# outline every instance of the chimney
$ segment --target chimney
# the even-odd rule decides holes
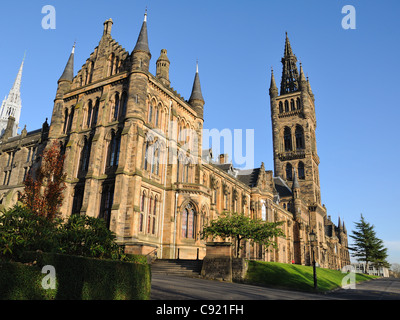
[[[220,164],[226,164],[228,161],[228,154],[221,154],[220,157]]]
[[[104,23],[104,30],[103,35],[111,35],[112,25],[113,25],[113,21],[111,18],[105,22]]]

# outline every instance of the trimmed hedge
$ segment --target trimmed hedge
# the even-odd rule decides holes
[[[23,256],[23,262],[36,262],[34,266],[30,266],[19,263],[0,263],[0,299],[5,300],[120,300],[149,300],[151,288],[151,270],[149,265],[108,260],[101,260],[75,256],[44,253],[28,253]],[[55,267],[57,281],[56,290],[44,290],[40,284],[46,275],[41,273],[42,268],[47,265]]]

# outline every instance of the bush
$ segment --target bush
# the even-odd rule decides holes
[[[86,216],[72,215],[65,224],[60,227],[58,233],[58,245],[57,252],[65,254],[104,259],[120,259],[121,253],[121,248],[115,243],[116,238],[114,234],[108,229],[104,220],[99,219]]]
[[[118,261],[103,260],[56,254],[31,252],[23,255],[22,260],[26,262],[35,261],[34,266],[29,266],[18,263],[0,263],[0,299],[5,300],[86,300],[150,300],[151,278],[150,266],[146,264],[137,264]],[[44,290],[41,286],[41,281],[45,275],[41,274],[41,268],[47,265],[55,266],[56,274],[56,290]]]
[[[26,207],[17,206],[0,214],[0,258],[8,260],[19,261],[22,254],[27,251],[39,251],[52,253],[56,253],[94,258],[118,260],[137,263],[147,263],[146,257],[124,254],[123,249],[116,242],[116,235],[108,229],[104,220],[86,216],[72,215],[65,221],[58,219],[51,220],[45,217],[36,214],[32,212]]]
[[[18,260],[22,253],[26,251],[37,250],[45,251],[49,252],[53,250],[56,240],[56,231],[59,224],[59,220],[55,220],[51,221],[43,217],[36,215],[26,208],[17,206],[12,209],[4,212],[0,215],[0,256],[9,260]]]
[[[54,300],[56,295],[56,290],[44,290],[41,285],[42,280],[44,276],[38,268],[22,264],[23,263],[0,262],[0,300]]]

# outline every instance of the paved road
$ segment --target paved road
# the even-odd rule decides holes
[[[337,298],[349,300],[400,300],[400,279],[386,278],[381,278],[383,279],[378,279],[361,283],[357,285],[355,289],[341,289],[327,294],[327,297]]]
[[[363,300],[367,299],[372,300],[400,300],[400,280],[396,279],[379,279],[367,282],[357,285],[355,290],[350,289],[346,290],[342,289],[326,294],[316,294],[260,287],[243,284],[230,283],[199,279],[175,276],[157,275],[153,275],[152,288],[152,300],[252,300]]]

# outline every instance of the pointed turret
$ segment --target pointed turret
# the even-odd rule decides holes
[[[138,51],[142,51],[150,54],[148,39],[147,24],[147,9],[145,15],[144,19],[140,33],[135,47],[133,51],[134,52]]]
[[[203,116],[203,109],[205,102],[203,97],[202,92],[199,74],[199,69],[198,64],[197,62],[195,78],[192,91],[191,96],[189,100],[189,104],[193,106],[193,107],[198,113],[202,118]]]
[[[310,82],[308,76],[307,77],[307,87],[309,95],[311,96],[314,101],[314,95],[311,88]]]
[[[278,95],[278,90],[275,79],[273,70],[271,67],[271,82],[269,92],[270,92],[270,96],[271,98],[279,96]]]
[[[170,62],[167,55],[167,50],[162,48],[161,53],[159,58],[157,61],[156,77],[165,85],[169,87],[170,85],[169,74]]]
[[[304,91],[308,91],[308,87],[307,82],[303,69],[301,62],[300,64],[300,72],[299,83],[300,89]]]
[[[148,40],[147,21],[147,9],[146,11],[144,19],[136,44],[136,45],[132,53],[132,70],[142,70],[148,72],[149,70],[150,61],[152,56],[150,52]]]
[[[62,81],[71,81],[72,83],[74,76],[74,59],[75,47],[75,43],[74,45],[66,66],[62,75],[59,80],[59,82]]]
[[[298,71],[296,63],[297,63],[297,58],[293,53],[287,33],[286,34],[286,39],[285,43],[284,56],[282,59],[283,69],[281,85],[281,95],[293,92],[298,91],[299,87],[298,81],[299,77]]]

